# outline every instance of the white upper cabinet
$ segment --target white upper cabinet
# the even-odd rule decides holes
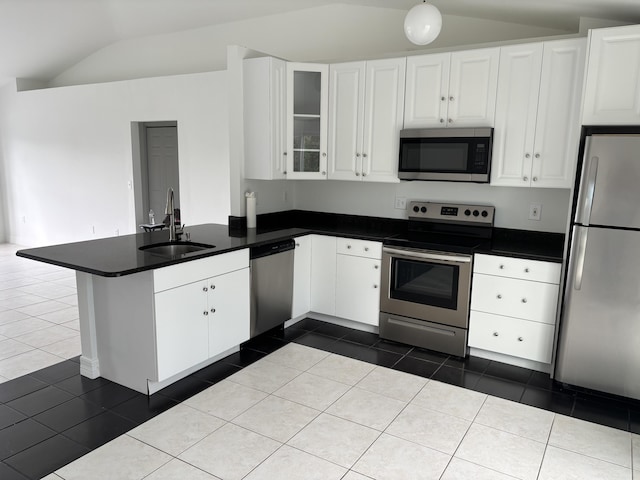
[[[327,129],[328,107],[328,65],[301,63],[287,63],[287,146],[285,154],[287,158],[286,174],[288,179],[325,179],[327,174]]]
[[[252,179],[286,179],[286,158],[284,154],[286,149],[286,62],[272,57],[261,57],[243,61],[244,121],[244,144],[245,178]]]
[[[329,179],[370,181],[375,182],[398,182],[397,171],[397,163],[399,130],[402,128],[405,68],[405,58],[362,62],[354,62],[331,65],[330,69],[329,106]]]
[[[487,126],[493,126],[494,118],[500,48],[488,48],[460,52],[415,56],[407,58],[407,72],[404,123],[404,128]]]
[[[589,54],[585,88],[582,124],[587,125],[637,125],[640,121],[640,25],[623,26],[591,30],[589,39]]]
[[[572,184],[580,132],[579,113],[585,58],[585,39],[571,39],[540,43],[502,47],[496,107],[491,185],[532,187],[546,188],[570,188]]]

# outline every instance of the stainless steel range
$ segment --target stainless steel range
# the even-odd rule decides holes
[[[382,258],[382,272],[379,331],[380,337],[458,356],[466,356],[473,252],[484,247],[490,247],[492,235],[495,209],[491,206],[467,205],[412,201],[409,205],[408,235],[385,240]]]

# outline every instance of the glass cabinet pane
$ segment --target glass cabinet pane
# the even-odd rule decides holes
[[[320,149],[320,118],[294,117],[294,124],[293,145],[294,149]]]
[[[296,150],[294,153],[294,171],[299,172],[318,172],[320,169],[320,155],[319,151],[305,151]]]
[[[321,103],[321,82],[322,78],[320,72],[298,71],[294,71],[294,100],[293,111],[294,115],[320,115]]]

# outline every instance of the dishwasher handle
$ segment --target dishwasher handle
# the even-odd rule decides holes
[[[289,251],[295,249],[295,242],[292,238],[287,240],[284,240],[266,243],[262,245],[254,246],[250,248],[250,258],[251,260]]]

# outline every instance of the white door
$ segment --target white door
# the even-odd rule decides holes
[[[331,315],[335,315],[335,296],[336,274],[336,255],[337,245],[335,237],[316,235],[312,235],[312,242],[311,269],[311,311]]]
[[[543,43],[519,45],[501,48],[496,107],[491,181],[491,185],[514,186],[530,186],[531,180],[532,157],[542,61]]]
[[[148,185],[148,208],[154,211],[156,223],[161,223],[164,218],[166,203],[167,191],[169,187],[174,189],[174,205],[176,209],[180,209],[178,151],[177,126],[146,126],[147,167]]]
[[[350,62],[350,63],[330,65],[329,101],[330,105],[329,134],[329,162],[328,178],[336,180],[359,180],[362,169],[362,121],[364,98],[365,62]]]
[[[471,126],[475,127],[482,126],[493,127],[494,121],[500,48],[489,48],[452,53],[449,81],[449,86],[447,126],[454,127]]]
[[[209,358],[217,355],[248,340],[250,335],[250,301],[249,296],[250,286],[249,267],[208,279],[208,309],[209,329],[208,333],[209,343]]]
[[[336,296],[336,316],[371,325],[378,326],[379,322],[380,302],[380,272],[381,260],[377,260],[349,255],[337,255]]]
[[[450,53],[436,54],[408,57],[406,67],[406,92],[404,114],[404,128],[414,128],[437,127],[445,126],[447,111],[448,88],[449,88]]]
[[[296,245],[294,253],[294,281],[293,290],[292,319],[311,311],[310,301],[311,295],[311,265],[312,237],[309,235],[295,239]]]
[[[366,62],[365,104],[363,120],[362,177],[363,181],[390,182],[398,182],[397,172],[399,143],[399,133],[402,128],[404,106],[405,58]]]
[[[640,121],[640,24],[629,26],[590,30],[589,56],[584,98],[583,125],[637,125]]]

